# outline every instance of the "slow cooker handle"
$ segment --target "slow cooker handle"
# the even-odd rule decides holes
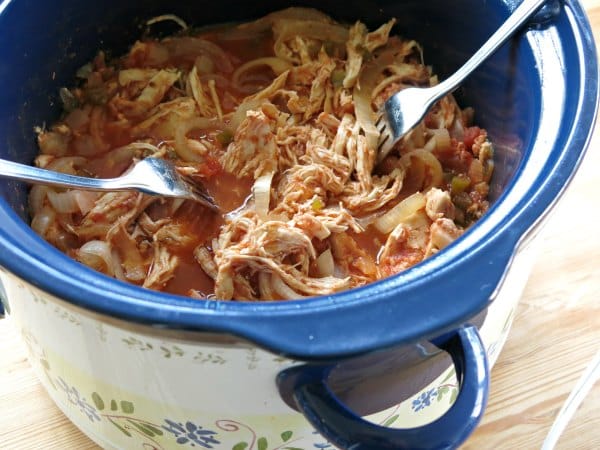
[[[307,365],[291,368],[281,373],[280,378],[294,377],[293,397],[298,407],[310,423],[327,439],[339,448],[357,450],[426,449],[447,449],[456,447],[467,438],[477,425],[482,416],[487,402],[489,386],[489,372],[485,348],[475,326],[467,325],[434,340],[434,344],[451,355],[460,385],[460,390],[455,402],[443,416],[431,423],[417,428],[401,429],[383,427],[367,421],[355,414],[343,405],[327,385],[327,378],[332,366],[313,366]]]

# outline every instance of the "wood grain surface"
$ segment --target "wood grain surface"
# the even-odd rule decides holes
[[[598,198],[600,191],[600,133],[596,131],[583,166],[538,238],[541,242],[537,261],[519,306],[517,315],[507,342],[492,372],[491,394],[485,415],[479,427],[463,446],[463,450],[496,449],[539,449],[557,414],[589,362],[600,348],[600,204]],[[0,320],[0,449],[98,449],[96,445],[74,427],[53,403],[35,377],[25,355],[25,350],[9,320]],[[567,450],[585,450],[600,449],[600,383],[596,383],[581,405],[558,442],[557,448]],[[600,0],[583,0],[598,43],[600,36]]]

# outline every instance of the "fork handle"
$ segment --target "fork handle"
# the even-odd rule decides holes
[[[11,161],[0,159],[0,177],[41,184],[59,187],[74,188],[97,191],[116,190],[120,190],[124,189],[119,180],[113,179],[99,179],[72,175],[39,168],[18,163]]]
[[[432,103],[438,100],[445,95],[452,92],[459,87],[468,76],[511,37],[547,0],[523,0],[522,2],[508,18],[480,48],[469,60],[447,79],[430,89],[432,93]]]

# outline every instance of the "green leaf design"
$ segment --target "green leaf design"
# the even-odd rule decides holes
[[[389,418],[385,421],[383,425],[384,427],[388,427],[392,425],[399,417],[397,414]]]
[[[118,409],[117,402],[113,399],[112,398],[110,405],[111,412],[112,411],[117,411]]]
[[[294,447],[284,447],[283,450],[305,450],[305,449]]]
[[[93,392],[91,395],[92,400],[99,411],[102,411],[105,407],[105,405],[103,400],[100,395],[96,392]]]
[[[130,419],[126,420],[130,423],[143,433],[150,437],[154,437],[155,436],[155,432],[147,426],[146,425]]]
[[[289,431],[283,431],[285,432],[281,433],[281,438],[283,442],[286,442],[292,437],[293,433],[294,432],[287,430]]]
[[[244,450],[248,447],[248,443],[246,442],[239,442],[239,443],[233,446],[232,449],[233,450]]]
[[[163,431],[153,425],[147,423],[143,425],[150,430],[156,435],[161,436],[163,435]]]
[[[122,412],[126,413],[127,414],[132,414],[134,411],[134,406],[132,402],[126,401],[124,400],[120,402],[120,404]]]
[[[453,404],[455,401],[457,397],[458,393],[458,389],[457,388],[453,388],[455,389],[452,389],[450,400],[450,404]]]
[[[124,434],[129,437],[133,436],[128,431],[113,420],[114,419],[109,418],[108,420],[117,428]]]
[[[258,450],[267,450],[268,448],[268,443],[266,438],[264,437],[260,437],[257,442]]]
[[[449,392],[449,387],[447,386],[442,386],[438,388],[437,395],[437,401],[439,402],[444,398],[445,394]]]

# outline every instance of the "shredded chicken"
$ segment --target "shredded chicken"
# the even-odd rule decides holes
[[[155,106],[159,104],[167,92],[179,78],[179,73],[173,71],[161,70],[148,81],[146,86],[135,100],[130,100],[119,96],[115,96],[112,101],[113,106],[127,117],[136,117],[142,115]]]
[[[347,48],[348,58],[346,64],[346,75],[343,81],[344,88],[352,88],[357,81],[364,57],[379,47],[384,46],[387,42],[390,31],[395,23],[394,18],[370,34],[365,25],[358,21],[350,30],[348,42],[346,43]]]
[[[426,193],[426,205],[425,210],[429,218],[434,221],[443,218],[454,219],[455,213],[455,207],[448,191],[443,191],[437,188],[433,188]]]
[[[278,158],[278,149],[275,142],[276,138],[275,133],[277,122],[262,111],[258,111],[249,111],[246,118],[237,130],[233,141],[229,146],[227,151],[223,157],[222,162],[224,169],[241,177],[252,175],[255,179],[268,172],[275,170]]]
[[[473,110],[460,108],[452,96],[444,97],[412,132],[402,139],[383,162],[377,163],[375,113],[391,94],[409,85],[436,85],[437,79],[425,63],[418,43],[391,35],[396,21],[392,18],[372,32],[360,21],[348,27],[313,9],[287,8],[246,24],[173,36],[135,42],[126,56],[108,62],[103,52],[79,71],[80,87],[59,90],[66,111],[63,119],[47,129],[38,129],[38,166],[78,175],[112,177],[120,175],[137,160],[150,156],[172,159],[180,173],[203,182],[220,203],[224,215],[216,215],[189,201],[160,199],[132,192],[92,193],[35,186],[29,196],[33,229],[55,246],[104,274],[142,286],[202,298],[210,295],[222,300],[267,301],[325,295],[365,284],[409,268],[451,244],[487,210],[489,185],[493,169],[493,148],[484,130],[472,125]],[[248,40],[236,50],[223,42]]]
[[[171,253],[165,245],[155,245],[154,250],[154,259],[149,271],[143,283],[143,286],[150,289],[162,289],[173,276],[179,262],[179,258]]]

